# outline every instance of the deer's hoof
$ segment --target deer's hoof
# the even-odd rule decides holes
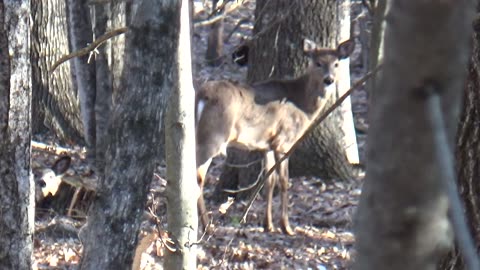
[[[265,224],[264,227],[264,231],[267,232],[273,232],[275,231],[275,227],[271,224]]]
[[[295,233],[293,229],[289,226],[285,226],[287,227],[282,227],[282,230],[284,234],[292,236],[296,234]]]

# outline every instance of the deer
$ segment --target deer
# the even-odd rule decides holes
[[[340,60],[348,58],[353,51],[355,43],[351,39],[343,42],[334,49],[321,47],[309,39],[303,39],[303,53],[309,60],[309,65],[303,75],[293,79],[272,79],[252,84],[244,84],[227,80],[213,81],[207,81],[197,90],[195,103],[196,121],[196,146],[197,180],[200,189],[200,193],[197,203],[200,219],[205,229],[209,225],[209,220],[203,196],[203,189],[207,172],[213,157],[221,153],[226,153],[226,147],[234,147],[247,150],[259,150],[264,152],[266,160],[279,161],[292,146],[303,134],[318,113],[325,107],[326,99],[334,85],[336,78],[336,68]],[[276,177],[270,177],[266,182],[267,205],[265,214],[264,225],[265,231],[270,232],[274,231],[272,220],[272,199],[276,178],[279,178],[281,193],[281,217],[280,224],[282,232],[289,235],[295,234],[289,223],[288,212],[288,157],[280,165],[276,172]],[[265,169],[268,170],[274,165],[269,162],[265,162]]]
[[[35,199],[37,204],[41,202],[45,198],[51,196],[55,196],[59,188],[62,181],[63,176],[70,166],[71,162],[71,157],[67,156],[63,156],[58,158],[50,168],[45,168],[40,170],[38,178],[35,182]]]

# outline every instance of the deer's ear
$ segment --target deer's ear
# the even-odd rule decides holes
[[[303,50],[305,54],[310,55],[317,49],[317,45],[314,41],[305,38],[303,42]]]
[[[338,59],[344,59],[349,57],[353,51],[355,47],[355,42],[351,39],[350,39],[343,42],[338,46],[337,51]]]
[[[67,156],[63,156],[56,161],[52,167],[52,169],[57,175],[62,174],[66,172],[70,166],[71,162],[71,157]]]

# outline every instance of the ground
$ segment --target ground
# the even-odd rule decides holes
[[[352,229],[352,221],[360,194],[362,178],[341,182],[331,181],[327,183],[315,178],[296,178],[290,180],[290,222],[295,231],[295,236],[287,236],[278,231],[271,233],[263,232],[262,224],[266,202],[261,195],[254,203],[247,216],[246,223],[240,223],[240,216],[245,208],[245,202],[234,202],[224,215],[217,212],[221,204],[216,204],[210,199],[221,168],[221,158],[212,165],[205,191],[207,206],[214,214],[214,232],[206,235],[198,242],[198,269],[348,269],[354,252],[353,248],[354,240]],[[77,211],[73,218],[59,215],[48,209],[37,209],[37,214],[35,241],[35,269],[77,269],[81,251],[81,244],[77,236],[79,230],[85,219],[85,212]],[[194,76],[198,82],[214,79],[225,78],[244,81],[247,68],[238,66],[230,62],[230,54],[241,41],[244,36],[248,36],[253,26],[253,18],[254,1],[237,1],[238,7],[225,18],[225,37],[229,34],[239,20],[250,18],[250,24],[243,24],[225,44],[225,63],[217,67],[206,66],[204,58],[209,26],[196,26],[193,37],[194,51]],[[165,184],[165,167],[160,165],[157,168],[147,206],[143,230],[142,243],[150,244],[149,233],[153,228],[166,228],[165,219],[165,199],[163,195]],[[73,162],[68,174],[69,178],[87,177],[85,157],[82,148],[75,146],[63,146],[67,149],[44,149],[35,145],[33,155],[34,163],[41,167],[49,167],[63,150],[72,156]],[[161,269],[162,257],[164,253],[162,238],[158,238],[142,257],[143,269]],[[357,89],[352,95],[353,112],[357,126],[365,122],[367,106],[365,89]],[[366,72],[361,62],[361,49],[358,45],[356,51],[351,58],[352,81],[356,81]],[[202,7],[203,1],[195,0],[195,19],[199,21],[207,16]],[[34,139],[48,145],[59,145],[49,134],[34,137]],[[365,134],[358,134],[361,160],[363,159]],[[279,198],[275,197],[274,206],[274,222],[279,220]],[[357,4],[352,7],[353,14],[358,14],[360,9]],[[148,214],[148,208],[155,209],[156,215]]]

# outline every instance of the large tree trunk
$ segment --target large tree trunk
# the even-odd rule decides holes
[[[98,192],[89,215],[88,222],[80,237],[84,245],[84,252],[80,269],[126,269],[131,267],[139,228],[149,186],[153,177],[154,162],[158,155],[158,140],[163,118],[163,111],[167,104],[170,91],[176,84],[172,62],[176,61],[176,51],[178,43],[179,5],[178,1],[145,1],[138,1],[139,5],[127,36],[125,68],[123,75],[108,131],[105,171],[101,175]]]
[[[41,1],[32,1],[32,61],[37,64],[32,66],[33,90],[32,99],[32,117],[33,131],[36,132],[43,130],[45,126],[54,132],[57,136],[65,141],[74,142],[78,143],[83,141],[83,126],[81,120],[79,103],[76,89],[72,79],[71,62],[66,62],[61,65],[52,73],[49,70],[55,61],[56,61],[62,56],[69,53],[67,14],[65,1],[55,0],[43,0]]]
[[[32,89],[30,51],[30,43],[25,41],[30,40],[30,1],[0,1],[0,52],[0,103],[0,179],[1,183],[0,194],[0,269],[31,269],[32,264],[34,213],[34,183],[30,172],[31,106],[31,97]]]
[[[456,152],[458,179],[459,189],[463,198],[469,223],[471,230],[474,234],[474,238],[478,249],[480,246],[480,150],[480,142],[479,138],[480,130],[480,99],[480,19],[475,22],[473,38],[473,50],[469,66],[463,110],[460,120],[459,128],[457,136]],[[456,249],[445,258],[441,269],[456,269],[460,270],[465,268],[461,255]]]
[[[338,7],[336,1],[292,1],[286,0],[272,1],[260,0],[256,2],[254,34],[257,37],[253,40],[249,55],[248,82],[256,82],[271,78],[295,77],[301,75],[308,63],[302,53],[303,39],[307,37],[316,41],[323,46],[335,48],[337,39],[337,11]],[[343,144],[343,132],[341,128],[341,114],[335,112],[320,124],[292,155],[289,162],[290,176],[316,176],[326,179],[349,179],[352,175],[351,166],[348,162]],[[257,152],[247,152],[229,149],[225,168],[221,176],[216,194],[221,194],[221,189],[225,188],[234,189],[247,186],[257,179],[262,164],[254,161],[262,160],[262,154]],[[250,166],[228,167],[228,163],[238,165],[253,164]],[[333,104],[335,96],[331,96],[327,107]]]
[[[471,34],[472,1],[445,1],[441,2],[409,0],[405,1],[393,1],[387,17],[384,44],[384,68],[376,87],[370,108],[370,125],[367,149],[367,172],[358,211],[356,229],[356,244],[358,253],[354,269],[360,270],[367,269],[435,269],[439,258],[451,247],[453,239],[449,216],[455,220],[452,224],[457,237],[465,245],[465,228],[461,228],[462,214],[454,186],[453,149],[461,104],[462,91],[469,52],[469,38]]]

